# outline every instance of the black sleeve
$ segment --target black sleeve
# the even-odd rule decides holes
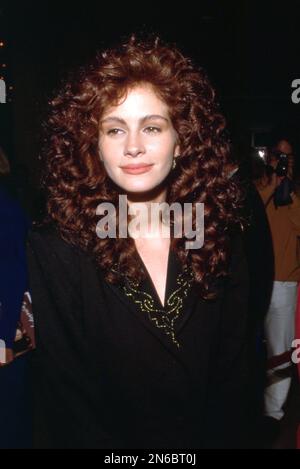
[[[65,448],[106,447],[107,437],[101,427],[96,410],[97,390],[93,374],[89,367],[88,349],[85,339],[82,324],[82,315],[80,257],[76,249],[64,242],[56,233],[45,231],[35,231],[30,234],[28,244],[29,277],[36,336],[36,348],[32,357],[32,367],[34,407],[34,447],[39,448]]]
[[[246,333],[249,287],[248,268],[244,252],[242,240],[238,235],[232,241],[231,258],[229,275],[225,282],[224,291],[222,300],[219,333],[216,339],[211,367],[211,378],[208,432],[208,446],[223,448],[241,448],[245,443],[246,392],[247,378],[246,353]]]

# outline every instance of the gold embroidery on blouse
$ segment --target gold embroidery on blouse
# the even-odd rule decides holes
[[[179,316],[183,306],[183,301],[187,296],[187,294],[192,284],[193,280],[191,273],[189,274],[188,269],[186,268],[177,276],[176,283],[178,286],[169,296],[166,301],[166,305],[163,309],[155,307],[155,302],[152,295],[142,290],[138,289],[139,283],[132,281],[127,281],[125,285],[123,285],[123,290],[127,297],[131,297],[135,304],[139,305],[141,311],[147,313],[149,318],[158,328],[163,330],[166,335],[170,337],[173,343],[180,349],[180,345],[175,335],[175,322]]]

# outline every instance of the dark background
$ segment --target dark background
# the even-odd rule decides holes
[[[298,149],[300,106],[291,102],[291,80],[300,77],[300,2],[252,1],[248,0],[234,1],[162,2],[141,2],[137,4],[130,2],[60,2],[50,1],[4,2],[0,0],[0,39],[6,43],[0,50],[0,74],[13,89],[9,91],[7,103],[0,105],[0,145],[5,148],[14,167],[21,171],[23,180],[31,187],[30,199],[38,183],[39,167],[38,159],[41,124],[46,107],[47,100],[67,72],[92,57],[97,49],[108,46],[113,41],[132,32],[141,31],[157,32],[167,41],[174,42],[187,54],[192,55],[196,63],[205,67],[217,91],[223,112],[227,118],[229,130],[233,140],[248,138],[252,130],[271,130],[274,126],[288,129]],[[2,63],[7,64],[6,68],[1,68]]]

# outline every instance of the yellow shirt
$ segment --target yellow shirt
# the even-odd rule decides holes
[[[275,182],[273,177],[272,183],[264,187],[256,186],[265,205],[268,201],[266,211],[272,235],[275,264],[275,280],[280,281],[300,281],[300,197],[294,193],[291,195],[293,201],[290,205],[275,207],[272,197],[270,198],[276,186]]]

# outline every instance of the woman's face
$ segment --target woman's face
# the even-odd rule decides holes
[[[150,86],[141,85],[129,90],[124,100],[118,105],[106,109],[100,121],[99,146],[100,156],[109,177],[126,192],[140,193],[152,190],[164,181],[171,169],[173,158],[179,155],[179,147],[177,143],[177,135],[170,119],[167,105],[158,97]]]

